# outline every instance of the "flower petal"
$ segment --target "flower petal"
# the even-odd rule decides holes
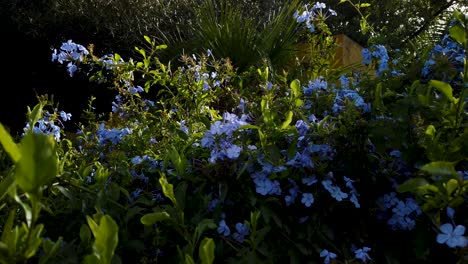
[[[441,244],[443,244],[447,242],[447,239],[448,241],[450,237],[446,234],[438,234],[437,237],[437,242]]]
[[[451,234],[453,230],[453,228],[452,224],[448,223],[447,223],[445,224],[444,224],[439,227],[442,232],[443,233],[447,234]]]
[[[465,232],[465,227],[462,225],[457,225],[455,229],[453,231],[453,235],[458,236],[462,236]]]

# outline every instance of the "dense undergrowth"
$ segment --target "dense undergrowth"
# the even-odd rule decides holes
[[[284,11],[295,25],[291,31],[309,44],[309,55],[288,60],[288,41],[278,48],[283,54],[274,58],[276,47],[269,42],[278,37],[265,30],[258,47],[241,47],[257,57],[253,59],[220,57],[230,27],[228,21],[208,30],[219,33],[206,41],[203,52],[181,55],[178,67],[161,61],[157,55],[170,48],[145,35],[146,48],[136,48],[139,58],[127,59],[117,54],[100,55],[92,45],[86,47],[69,40],[53,51],[52,57],[71,77],[86,76],[92,81],[112,87],[115,99],[105,116],[95,112],[92,97],[83,113],[83,122],[73,124],[73,116],[63,111],[47,96],[39,97],[39,103],[29,112],[23,135],[15,139],[0,125],[1,219],[0,263],[344,263],[466,263],[467,240],[464,235],[468,217],[466,210],[468,138],[466,108],[468,69],[465,59],[468,20],[464,15],[455,11],[452,25],[443,39],[429,51],[414,55],[386,49],[384,43],[363,50],[363,66],[340,68],[333,67],[334,40],[325,22],[336,13],[318,2]],[[257,37],[246,24],[242,39],[255,42]],[[225,7],[224,11],[236,14],[236,10]]]

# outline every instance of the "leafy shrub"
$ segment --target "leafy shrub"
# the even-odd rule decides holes
[[[455,23],[439,48],[413,64],[421,66],[419,76],[408,76],[400,65],[408,62],[397,58],[382,45],[363,50],[364,62],[377,72],[350,72],[340,69],[331,71],[328,62],[303,64],[301,80],[286,70],[281,75],[267,63],[241,71],[227,59],[219,59],[209,50],[203,53],[181,56],[182,66],[175,68],[161,62],[157,54],[167,48],[148,37],[144,38],[150,49],[136,48],[142,59],[126,59],[117,54],[98,56],[95,50],[68,41],[53,53],[53,59],[63,64],[70,75],[88,74],[91,80],[112,85],[115,96],[108,119],[94,114],[92,98],[86,112],[88,119],[73,136],[64,135],[60,127],[72,117],[59,110],[45,98],[30,112],[24,135],[18,145],[0,125],[0,142],[15,166],[5,166],[0,189],[10,213],[3,225],[0,252],[0,260],[6,263],[31,260],[42,263],[181,262],[189,263],[240,262],[278,263],[403,262],[465,262],[467,240],[465,236],[467,179],[466,174],[466,98],[467,66],[460,67],[460,56],[465,57],[467,20],[463,14],[454,12]],[[317,20],[327,7],[317,4],[304,6],[292,17],[310,32],[309,42],[327,57],[333,46],[325,24]],[[439,59],[453,64],[458,73],[444,75],[437,66]],[[14,214],[20,206],[25,214],[24,220]],[[443,75],[445,82],[431,78]],[[436,55],[434,63],[424,63]]]

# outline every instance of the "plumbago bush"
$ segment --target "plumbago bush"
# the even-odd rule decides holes
[[[95,81],[108,85],[116,93],[110,112],[104,118],[93,111],[93,97],[84,113],[88,121],[77,125],[79,130],[71,134],[73,116],[60,110],[46,97],[40,97],[39,104],[29,111],[24,133],[16,140],[0,125],[1,158],[1,217],[0,263],[311,263],[463,263],[467,261],[466,216],[466,196],[468,179],[467,146],[466,90],[468,67],[465,63],[467,17],[455,11],[454,21],[446,37],[429,51],[413,57],[399,55],[403,52],[389,51],[382,45],[375,45],[363,50],[363,62],[370,71],[334,71],[327,63],[309,64],[298,80],[286,71],[278,76],[267,65],[239,73],[229,59],[215,58],[209,50],[202,54],[181,56],[182,67],[174,69],[158,60],[157,53],[166,48],[145,36],[149,49],[136,48],[140,58],[126,60],[117,54],[99,55],[94,53],[92,45],[87,48],[70,40],[53,51],[52,59],[65,67],[70,76],[85,74]],[[311,44],[324,37],[326,17],[335,13],[322,3],[304,5],[294,16],[300,30],[309,31]]]

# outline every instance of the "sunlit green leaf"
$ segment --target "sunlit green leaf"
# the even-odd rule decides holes
[[[286,112],[286,118],[284,122],[282,124],[281,129],[286,129],[292,121],[293,117],[293,110],[292,112],[291,110]]]
[[[16,166],[15,177],[19,187],[26,192],[31,193],[37,193],[42,186],[48,184],[56,177],[58,170],[58,158],[55,149],[55,143],[52,137],[43,134],[29,133],[21,140],[20,149],[21,157]]]
[[[209,238],[204,238],[200,245],[199,250],[199,254],[201,261],[202,264],[212,264],[214,260],[215,257],[214,256],[215,245],[213,239]]]
[[[435,80],[431,80],[429,83],[431,86],[437,89],[443,93],[451,102],[456,102],[455,97],[454,99],[451,85],[441,81]]]
[[[163,221],[170,219],[170,215],[167,212],[163,211],[164,212],[160,212],[150,213],[145,215],[140,219],[141,223],[145,225],[150,226],[158,222]]]
[[[173,185],[168,182],[164,173],[162,173],[160,178],[159,181],[160,184],[162,188],[164,195],[171,200],[174,205],[177,206],[177,202],[175,197],[173,189]]]
[[[462,45],[465,45],[466,41],[466,34],[464,28],[460,25],[453,25],[449,30],[450,36]]]
[[[6,152],[10,157],[13,161],[14,163],[18,162],[21,156],[19,148],[13,140],[10,134],[4,127],[1,123],[0,126],[0,142]]]
[[[87,216],[87,220],[95,239],[93,246],[94,253],[103,264],[110,264],[112,260],[114,253],[118,243],[118,226],[114,220],[108,215],[105,215],[100,218],[99,224],[94,221],[91,217]]]

